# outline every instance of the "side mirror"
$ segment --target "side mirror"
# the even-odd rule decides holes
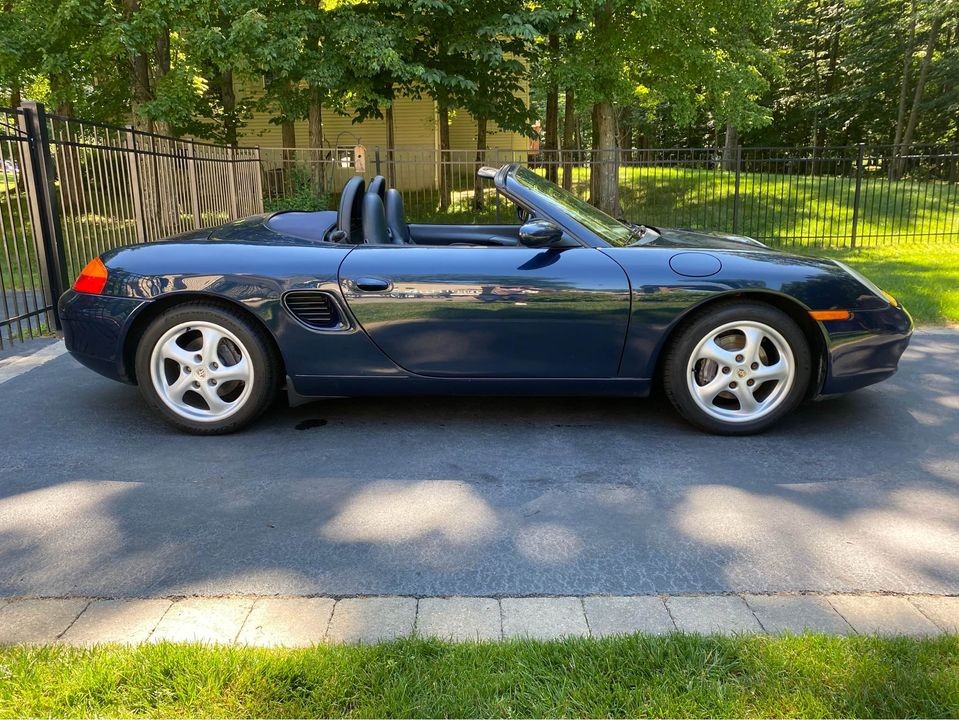
[[[548,220],[540,219],[534,219],[522,225],[519,231],[519,238],[521,243],[527,247],[538,248],[548,247],[557,244],[562,239],[563,233],[562,229],[552,222]]]

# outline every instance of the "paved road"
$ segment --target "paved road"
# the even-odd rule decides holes
[[[103,380],[63,355],[0,386],[0,594],[124,596],[245,593],[322,594],[496,595],[746,591],[877,591],[959,593],[959,331],[917,335],[898,376],[881,385],[838,400],[809,406],[766,436],[748,439],[712,438],[686,428],[661,400],[493,399],[336,400],[290,410],[279,405],[252,431],[226,438],[198,438],[177,434],[147,413],[135,389]]]

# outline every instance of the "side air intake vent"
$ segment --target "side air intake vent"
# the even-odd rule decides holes
[[[285,294],[284,303],[289,312],[302,323],[313,329],[333,329],[341,326],[342,322],[337,306],[326,292],[318,291],[296,291]]]

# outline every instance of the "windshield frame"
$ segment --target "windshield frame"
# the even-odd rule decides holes
[[[567,233],[583,244],[592,247],[624,247],[637,239],[633,227],[615,219],[529,169],[517,163],[502,166],[495,179],[496,189],[514,202],[537,216],[549,219],[561,226]],[[517,174],[522,171],[530,173],[526,178]],[[528,179],[533,179],[537,185],[529,183]],[[610,231],[609,236],[602,231]]]

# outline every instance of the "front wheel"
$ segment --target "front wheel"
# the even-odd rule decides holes
[[[809,346],[801,329],[788,315],[773,307],[757,303],[736,303],[705,311],[684,327],[668,349],[664,364],[664,385],[667,396],[680,414],[691,423],[708,432],[727,435],[748,435],[764,431],[797,406],[806,394],[810,377],[811,361]]]
[[[168,421],[179,429],[196,434],[221,434],[235,431],[250,423],[270,405],[277,387],[277,370],[271,346],[263,331],[238,312],[228,307],[210,303],[186,303],[162,312],[147,328],[137,348],[136,371],[139,386],[144,399]]]

